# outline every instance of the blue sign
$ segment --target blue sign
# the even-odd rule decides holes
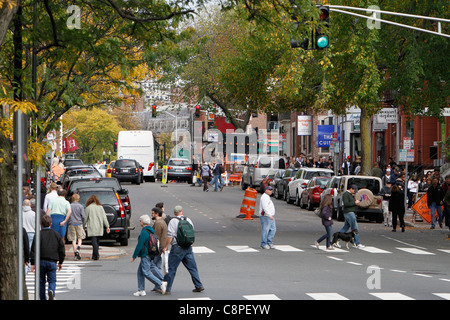
[[[334,125],[318,125],[317,128],[317,147],[326,148],[328,148],[333,141],[333,139]],[[338,142],[340,139],[340,131],[338,126]]]

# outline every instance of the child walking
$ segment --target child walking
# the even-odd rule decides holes
[[[332,216],[332,196],[328,194],[326,195],[325,195],[320,205],[320,206],[322,221],[323,226],[325,227],[326,233],[317,240],[315,244],[318,249],[319,247],[320,242],[326,239],[326,244],[327,250],[332,250],[334,249],[331,245],[332,223],[333,225]]]

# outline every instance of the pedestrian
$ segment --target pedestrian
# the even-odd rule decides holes
[[[382,184],[383,186],[387,184],[386,183],[388,180],[391,186],[393,184],[390,182],[391,174],[391,169],[387,168],[385,173],[382,178]]]
[[[443,217],[445,220],[445,225],[450,227],[449,218],[450,220],[450,208],[449,204],[445,201],[445,198],[447,194],[450,189],[450,174],[447,174],[445,178],[444,183],[441,185],[444,193],[444,200]]]
[[[103,207],[96,195],[91,195],[86,202],[85,207],[85,223],[87,227],[87,236],[91,238],[93,250],[92,257],[93,260],[99,260],[99,237],[103,236],[105,227],[106,227],[106,233],[110,234],[109,224]]]
[[[342,165],[341,170],[341,175],[349,175],[353,174],[353,166],[351,162],[351,158],[352,157],[348,156]]]
[[[206,161],[202,166],[200,170],[201,175],[203,182],[203,189],[204,193],[205,191],[207,192],[209,191],[208,187],[208,183],[211,179],[211,170]]]
[[[435,214],[437,210],[438,216],[438,222],[441,229],[442,227],[442,219],[443,217],[442,208],[444,196],[445,196],[442,188],[439,184],[439,179],[435,175],[432,179],[432,185],[428,188],[427,193],[427,204],[430,209],[431,219],[431,229],[435,229]]]
[[[71,211],[72,211],[68,224],[67,239],[72,242],[72,244],[74,255],[74,260],[80,260],[81,258],[80,254],[81,250],[82,240],[85,239],[86,235],[84,228],[85,212],[84,207],[79,202],[80,198],[79,194],[76,193],[72,195]]]
[[[53,181],[50,185],[50,192],[47,194],[46,195],[44,199],[43,209],[46,213],[47,212],[48,206],[52,200],[58,198],[57,191],[59,189],[58,185],[54,182]]]
[[[152,209],[152,218],[155,223],[153,227],[155,233],[158,237],[162,246],[167,242],[167,225],[163,217],[162,209],[156,207]],[[163,279],[162,264],[162,259],[165,258],[163,255],[156,255],[151,261],[151,272],[156,276],[162,280]]]
[[[371,175],[374,176],[381,178],[383,177],[383,172],[379,166],[378,162],[376,162],[375,161],[374,166],[371,172]]]
[[[389,209],[389,203],[391,196],[391,182],[387,179],[385,184],[382,188],[380,194],[383,197],[382,201],[382,205],[384,220],[384,226],[392,227],[392,217],[391,213]]]
[[[392,212],[392,227],[393,227],[392,231],[396,233],[397,220],[397,216],[400,221],[400,226],[403,233],[405,230],[405,224],[404,220],[405,210],[404,196],[404,192],[402,191],[400,186],[395,184],[391,189],[391,198],[389,202],[389,211]]]
[[[167,283],[162,281],[162,274],[158,277],[154,275],[151,271],[151,261],[153,257],[150,256],[149,248],[148,244],[150,238],[149,233],[155,233],[154,229],[149,225],[151,220],[148,215],[142,215],[139,219],[140,225],[142,229],[138,239],[138,242],[135,249],[132,257],[130,262],[134,262],[137,257],[140,257],[141,259],[137,272],[138,291],[132,294],[135,296],[146,296],[145,287],[145,278],[151,282],[155,285],[154,291],[165,295],[166,287]]]
[[[27,234],[28,240],[28,247],[30,251],[31,249],[32,244],[35,234],[36,227],[35,229],[36,221],[36,214],[31,208],[31,202],[28,198],[23,201],[22,209],[23,215],[23,227],[25,230]]]
[[[261,226],[261,242],[260,246],[264,249],[269,249],[273,248],[273,241],[276,231],[275,208],[273,203],[271,197],[273,190],[271,186],[267,186],[265,189],[264,194],[260,197],[259,210]]]
[[[445,213],[446,215],[446,226],[449,227],[449,231],[450,229],[450,220],[449,222],[450,216],[450,189],[449,187],[444,197],[444,204],[445,204],[444,208],[446,207],[447,209]],[[447,237],[450,239],[450,233]]]
[[[214,192],[218,192],[219,187],[221,192],[223,188],[223,184],[222,186],[221,181],[220,165],[215,161],[214,160],[213,167],[212,171],[213,173],[213,179],[211,183],[211,185],[214,185]]]
[[[170,294],[178,266],[181,261],[190,274],[195,287],[192,292],[202,292],[204,289],[202,282],[200,280],[197,266],[192,249],[192,246],[184,247],[178,245],[177,238],[178,227],[181,220],[186,220],[194,228],[192,221],[188,217],[184,217],[183,208],[178,205],[174,207],[175,217],[170,222],[168,226],[168,235],[166,243],[163,249],[163,253],[167,251],[169,244],[171,244],[171,248],[168,259],[169,263],[169,271],[164,277],[164,281],[167,282],[167,287],[166,294]]]
[[[40,234],[40,287],[39,292],[41,300],[46,300],[45,288],[48,281],[48,296],[49,300],[53,300],[56,292],[56,270],[60,271],[65,258],[65,248],[63,240],[55,230],[51,229],[52,221],[52,216],[44,215],[41,220],[41,224],[42,228]],[[31,264],[31,271],[35,273],[35,262],[36,242],[34,239],[32,246],[30,258]]]
[[[331,246],[332,224],[333,226],[332,215],[332,197],[330,194],[326,194],[320,204],[320,214],[322,222],[322,224],[325,228],[326,233],[317,240],[315,244],[318,249],[319,247],[320,242],[326,239],[326,248],[327,250],[331,250],[335,249]]]
[[[408,190],[407,194],[408,198],[408,209],[410,209],[413,203],[416,199],[416,195],[418,191],[419,185],[417,174],[413,174],[411,178],[408,182]]]
[[[58,189],[57,193],[58,197],[50,202],[46,214],[51,215],[52,221],[52,228],[60,234],[63,239],[65,238],[67,227],[67,221],[69,220],[71,213],[71,207],[69,202],[65,199],[66,191],[63,189]]]
[[[343,210],[345,221],[344,225],[340,231],[344,233],[349,230],[356,233],[354,238],[355,244],[359,248],[364,248],[365,246],[360,243],[359,238],[359,229],[357,223],[355,211],[356,211],[357,205],[360,201],[354,198],[358,188],[356,185],[350,185],[347,190],[343,193],[342,199],[343,205]]]

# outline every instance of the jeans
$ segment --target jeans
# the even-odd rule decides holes
[[[327,249],[329,246],[330,248],[331,242],[332,226],[331,225],[329,226],[325,226],[326,234],[325,234],[318,239],[317,242],[319,243],[325,239],[326,239],[326,245]]]
[[[350,228],[350,231],[359,230],[358,227],[355,213],[353,212],[347,212],[349,213],[344,213],[345,222],[343,227],[342,228],[339,232],[345,233],[346,231],[347,233]],[[359,234],[358,232],[355,236],[354,241],[355,239],[355,245],[359,245],[360,244],[359,239]]]
[[[64,215],[60,214],[51,214],[52,222],[51,228],[60,234],[63,239],[64,239],[66,234],[67,222],[64,226],[60,226],[60,223],[66,218]]]
[[[435,214],[437,210],[438,216],[438,223],[441,224],[442,224],[442,219],[443,215],[442,210],[442,205],[435,204],[437,203],[435,202],[434,201],[431,205],[430,209],[431,219],[431,226],[434,227],[435,227]]]
[[[266,245],[272,245],[273,241],[276,231],[276,226],[275,219],[274,217],[272,221],[269,217],[264,216],[260,216],[261,228],[262,226],[261,235],[261,247],[263,247]]]
[[[199,277],[198,271],[195,259],[193,254],[192,247],[187,248],[183,248],[174,243],[171,248],[168,259],[169,264],[169,268],[168,272],[164,277],[164,281],[167,281],[167,291],[170,292],[176,273],[178,267],[181,261],[189,272],[192,280],[194,284],[195,288],[199,288],[203,287]]]
[[[40,300],[47,300],[46,297],[45,289],[46,285],[46,282],[48,282],[48,291],[52,291],[55,297],[56,283],[56,277],[57,263],[52,261],[45,260],[41,260],[40,263],[40,288],[39,292],[40,296]]]
[[[151,273],[151,260],[149,255],[148,255],[144,257],[141,257],[141,261],[138,268],[137,272],[138,290],[141,291],[145,290],[145,279],[147,279],[154,284],[155,284],[155,289],[159,289],[161,284],[161,279],[159,279]]]
[[[219,175],[214,175],[214,177],[212,181],[211,180],[211,185],[214,185],[214,191],[217,191],[219,187],[220,188],[222,187],[221,180],[221,176]]]

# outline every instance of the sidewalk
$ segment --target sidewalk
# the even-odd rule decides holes
[[[428,223],[418,214],[415,215],[415,221],[414,218],[414,213],[411,209],[407,209],[405,213],[405,224],[407,227],[411,227],[417,229],[430,229],[431,225]],[[439,226],[436,221],[436,228],[435,230],[449,231],[448,227],[444,225],[442,229]]]
[[[100,246],[99,249],[100,260],[105,259],[109,259],[118,257],[122,255],[126,254],[125,247],[120,247],[112,244],[108,246]],[[80,253],[82,260],[91,260],[92,254],[92,246],[89,244],[83,244],[81,247],[81,251]],[[65,247],[66,252],[66,256],[65,260],[73,260],[74,256],[74,252],[73,249],[72,244],[66,244]]]

